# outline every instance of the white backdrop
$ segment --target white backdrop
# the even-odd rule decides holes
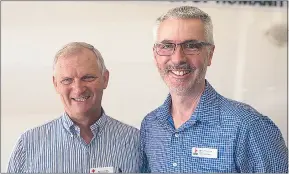
[[[52,79],[52,65],[54,54],[65,44],[72,41],[83,41],[94,45],[103,55],[107,67],[110,71],[110,80],[108,88],[104,91],[103,106],[107,114],[126,123],[139,128],[141,121],[146,114],[160,105],[164,100],[168,92],[154,65],[152,53],[152,27],[155,20],[158,16],[170,8],[178,6],[184,3],[160,2],[64,2],[3,2],[1,8],[1,69],[2,73],[1,80],[1,173],[6,171],[8,159],[18,137],[26,130],[45,123],[59,116],[63,110],[60,101],[53,88]],[[286,7],[263,7],[210,5],[198,3],[197,5],[212,16],[216,48],[212,63],[208,70],[207,78],[217,91],[227,97],[247,103],[269,117],[278,125],[287,142],[287,59],[286,54],[287,46],[279,47],[267,38],[266,33],[270,27],[280,23],[286,23]]]

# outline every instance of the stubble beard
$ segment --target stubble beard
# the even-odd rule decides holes
[[[205,80],[205,78],[207,67],[205,63],[204,66],[202,68],[193,70],[190,73],[190,78],[189,80],[179,79],[174,79],[174,84],[170,81],[169,76],[169,71],[162,69],[161,70],[159,66],[158,68],[159,72],[163,80],[168,87],[171,94],[174,94],[180,96],[186,96],[191,95],[198,86]]]

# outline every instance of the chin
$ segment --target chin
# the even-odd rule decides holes
[[[190,91],[189,88],[185,87],[183,87],[177,86],[179,87],[170,86],[169,88],[170,92],[178,95],[185,95]]]
[[[166,81],[166,84],[169,88],[174,89],[185,89],[190,87],[188,86],[192,85],[188,83],[190,82],[184,81]]]
[[[82,115],[88,113],[89,109],[76,109],[78,110],[74,110],[74,113],[78,115]]]

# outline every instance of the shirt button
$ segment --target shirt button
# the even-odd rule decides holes
[[[176,167],[177,165],[177,163],[173,163],[173,166]]]
[[[176,132],[175,137],[179,137],[179,133],[178,135]]]

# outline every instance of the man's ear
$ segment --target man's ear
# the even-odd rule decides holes
[[[214,52],[215,46],[211,46],[209,50],[207,51],[209,51],[208,58],[207,66],[210,66],[212,61],[212,59]]]
[[[57,84],[58,86],[56,78],[53,74],[53,84],[55,89],[57,93],[59,93],[58,90]]]
[[[108,85],[109,79],[109,72],[110,71],[106,70],[103,75],[104,87],[103,89],[106,89]]]
[[[153,56],[156,67],[157,65],[158,67],[156,59],[157,54],[154,47],[153,48]]]

